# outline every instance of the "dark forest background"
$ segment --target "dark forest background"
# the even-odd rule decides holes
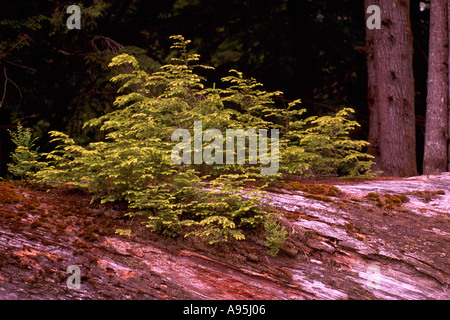
[[[66,131],[80,143],[86,142],[98,133],[81,131],[84,121],[110,111],[119,87],[109,82],[112,72],[107,66],[111,58],[121,52],[134,53],[146,70],[151,71],[168,62],[171,55],[169,36],[179,34],[192,41],[190,48],[201,55],[201,63],[215,67],[214,71],[206,71],[209,81],[219,84],[220,78],[227,75],[229,69],[234,68],[260,81],[268,91],[282,90],[285,95],[276,102],[281,105],[299,97],[311,114],[323,114],[336,111],[345,106],[354,108],[362,128],[354,135],[368,141],[367,79],[365,47],[366,15],[363,0],[326,1],[318,0],[226,0],[171,0],[149,1],[138,0],[120,1],[107,0],[74,2],[17,0],[0,2],[0,81],[2,105],[0,109],[0,175],[5,176],[10,154],[14,147],[10,141],[7,129],[15,128],[19,120],[25,127],[32,128],[41,152],[50,150],[48,130]],[[429,14],[425,1],[411,0],[411,21],[414,40],[414,64],[418,167],[422,168],[427,69]],[[67,30],[67,7],[72,4],[81,6],[81,30]]]

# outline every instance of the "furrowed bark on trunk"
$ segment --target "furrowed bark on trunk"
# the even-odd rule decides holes
[[[376,77],[376,67],[374,55],[375,48],[374,33],[378,31],[377,29],[366,29],[366,44],[365,49],[366,49],[367,81],[367,98],[369,113],[369,141],[370,145],[368,148],[368,153],[374,156],[372,170],[375,171],[381,170],[380,150],[379,141],[380,127],[378,111],[378,90],[377,85],[378,81]],[[366,9],[373,4],[373,0],[365,0],[364,5]]]
[[[447,134],[447,171],[449,171],[450,173],[450,70],[448,73],[448,113]],[[447,20],[448,28],[447,26],[448,39],[448,43],[450,46],[450,1],[448,1],[447,6]],[[450,67],[450,52],[448,54],[448,61],[447,65],[449,69]],[[450,48],[446,48],[449,50],[450,51]]]
[[[449,89],[448,85],[449,81],[448,76],[448,21],[447,12],[448,0],[432,0],[430,10],[430,35],[429,46],[428,69],[427,100],[427,105],[423,173],[428,174],[446,171],[448,166],[448,155],[447,147],[449,119],[448,102]]]
[[[378,111],[379,131],[380,164],[385,176],[412,176],[417,174],[415,124],[414,91],[412,35],[410,21],[410,0],[378,0],[371,3],[379,6],[381,10],[381,29],[369,30],[373,35],[374,64],[375,74],[377,81],[377,98],[375,107]]]

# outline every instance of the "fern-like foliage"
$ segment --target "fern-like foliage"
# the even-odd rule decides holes
[[[199,69],[206,71],[213,68],[199,64],[199,55],[189,53],[187,49],[189,41],[178,35],[170,37],[175,41],[172,47],[178,54],[171,59],[171,63],[163,66],[155,73],[149,74],[142,70],[134,56],[121,54],[113,58],[109,66],[129,70],[112,78],[113,82],[120,84],[119,93],[114,103],[114,111],[86,122],[84,127],[97,127],[105,133],[105,140],[91,143],[86,146],[76,145],[72,139],[60,132],[49,132],[58,146],[47,155],[47,166],[34,176],[41,181],[63,181],[89,188],[93,195],[103,202],[124,201],[134,210],[130,215],[143,215],[147,217],[147,225],[155,231],[168,236],[182,235],[199,237],[210,244],[226,241],[231,238],[238,240],[245,239],[246,230],[266,225],[267,243],[272,253],[276,253],[287,235],[276,220],[266,218],[261,199],[262,187],[277,176],[261,176],[259,169],[260,163],[245,164],[227,163],[188,163],[176,164],[172,162],[171,153],[176,144],[171,138],[175,129],[186,129],[193,138],[195,134],[195,123],[201,120],[203,133],[210,128],[224,132],[228,129],[241,128],[245,130],[277,128],[281,130],[281,171],[298,173],[338,171],[348,165],[349,175],[363,174],[369,171],[369,162],[360,162],[366,155],[359,151],[366,143],[351,140],[348,132],[358,124],[346,119],[350,109],[345,109],[335,116],[328,117],[301,119],[305,110],[298,108],[300,100],[289,103],[285,109],[277,108],[273,99],[282,92],[266,92],[256,80],[245,78],[243,74],[235,70],[230,70],[230,75],[223,78],[224,89],[205,87],[205,78],[195,71]],[[193,152],[205,150],[209,142],[204,140],[201,147],[191,144]],[[259,187],[249,192],[247,186],[256,182]],[[218,136],[219,142],[226,146],[226,136]],[[218,156],[225,156],[225,150],[214,150]]]
[[[7,165],[9,172],[21,179],[29,179],[38,171],[42,169],[45,165],[45,163],[39,161],[39,156],[38,151],[35,147],[36,138],[32,138],[32,134],[31,129],[25,127],[24,129],[20,122],[17,126],[16,132],[8,129],[12,142],[16,145],[15,151],[11,154],[12,162]]]
[[[371,177],[370,169],[373,163],[369,160],[374,157],[361,151],[370,144],[361,140],[352,140],[349,135],[356,127],[361,126],[355,121],[349,119],[354,110],[350,108],[345,108],[337,112],[334,116],[311,117],[305,120],[310,126],[300,136],[299,146],[303,151],[301,157],[309,164],[309,168],[316,174],[331,175],[342,175],[352,177],[360,176],[364,174],[368,177]]]

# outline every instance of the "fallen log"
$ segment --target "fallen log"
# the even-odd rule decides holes
[[[257,233],[248,236],[246,240],[208,246],[197,239],[169,239],[152,233],[138,221],[125,217],[126,208],[92,202],[90,196],[81,189],[62,186],[47,191],[11,183],[0,183],[0,298],[5,300],[18,299],[282,299],[448,299],[450,229],[449,225],[450,175],[345,183],[338,180],[331,182],[340,192],[323,194],[290,184],[272,186],[264,196],[265,202],[272,205],[283,215],[282,222],[289,232],[289,239],[275,258],[267,255],[263,240]],[[117,229],[132,230],[130,237],[116,234]],[[70,266],[79,266],[80,275],[66,272]],[[70,284],[79,275],[79,288]]]

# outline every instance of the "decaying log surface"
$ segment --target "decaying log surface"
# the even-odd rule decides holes
[[[151,233],[137,220],[124,217],[126,209],[111,205],[107,206],[92,202],[90,196],[81,190],[67,187],[43,190],[0,182],[0,299],[449,299],[450,174],[405,179],[344,183],[333,181],[341,193],[331,196],[313,194],[296,189],[294,183],[269,187],[264,201],[273,204],[283,216],[282,221],[291,236],[276,257],[268,256],[261,235],[256,231],[244,241],[235,241],[210,247],[195,239],[167,239]],[[80,266],[81,280],[80,289],[69,289],[67,268],[72,265]],[[115,233],[115,229],[133,229],[131,236],[122,236]]]

